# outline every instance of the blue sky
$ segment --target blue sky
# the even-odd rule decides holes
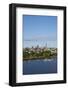
[[[28,15],[24,15],[23,17],[24,21],[23,19],[24,25],[23,27],[24,31],[24,47],[29,47],[34,46],[34,47],[38,45],[41,47],[46,46],[46,42],[47,44],[47,46],[50,47],[57,47],[57,16],[40,16]]]

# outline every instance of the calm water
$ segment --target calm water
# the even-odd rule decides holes
[[[45,59],[39,60],[41,59],[36,60],[32,60],[24,61],[23,64],[23,73],[24,75],[33,74],[44,74],[53,73],[57,73],[57,59],[55,58],[53,59]]]

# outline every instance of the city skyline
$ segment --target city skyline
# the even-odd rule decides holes
[[[57,45],[57,16],[35,16],[29,15],[25,15],[23,16],[24,22],[24,29],[23,27],[24,31],[24,47],[30,47],[34,46],[34,47],[38,45],[41,47],[45,46],[47,43],[47,47],[55,47],[56,49]]]

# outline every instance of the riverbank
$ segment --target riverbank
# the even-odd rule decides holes
[[[36,59],[34,60],[39,59],[50,59],[56,57],[57,57],[57,52],[49,50],[43,51],[45,50],[40,51],[42,50],[38,51],[30,51],[29,53],[29,49],[25,50],[23,52],[23,60],[31,60]]]
[[[36,60],[41,59],[39,60],[48,59],[57,58],[57,56],[53,56],[49,57],[45,58],[47,57],[39,57],[27,58],[23,58],[24,62],[26,60]]]

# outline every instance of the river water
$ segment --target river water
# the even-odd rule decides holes
[[[23,74],[25,75],[38,74],[47,74],[51,73],[49,74],[53,73],[57,73],[57,58],[54,58],[50,59],[40,59],[42,60],[39,59],[35,60],[31,60],[23,61]]]

